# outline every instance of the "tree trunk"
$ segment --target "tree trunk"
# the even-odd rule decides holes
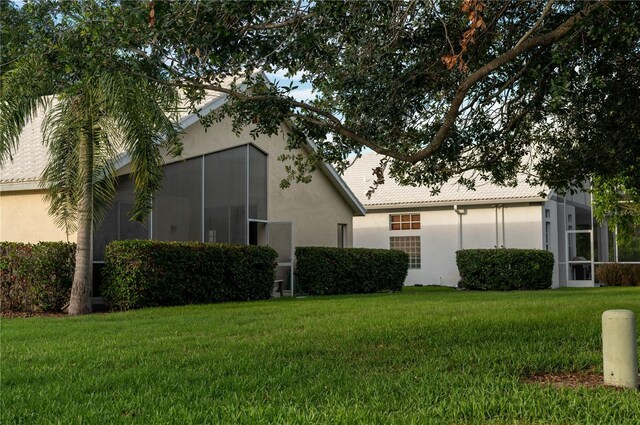
[[[82,183],[78,208],[78,225],[77,240],[76,263],[69,307],[69,315],[78,315],[91,313],[92,309],[92,241],[93,183],[92,179],[93,169],[93,151],[92,138],[82,133],[79,139],[79,171]]]

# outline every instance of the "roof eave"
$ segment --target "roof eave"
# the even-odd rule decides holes
[[[538,202],[545,202],[546,199],[541,197],[525,197],[523,198],[486,199],[484,200],[451,200],[435,202],[400,203],[376,204],[370,204],[366,205],[367,210],[381,210],[398,209],[421,208],[446,207],[457,205],[460,206],[482,206],[491,205],[510,204]]]
[[[41,190],[43,189],[40,185],[40,180],[30,180],[28,181],[2,182],[0,182],[0,192],[25,191]]]

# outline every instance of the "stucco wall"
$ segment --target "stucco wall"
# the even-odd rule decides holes
[[[64,231],[55,226],[53,219],[47,214],[48,204],[43,200],[44,190],[36,191],[20,191],[0,192],[0,240],[4,241],[36,243],[40,241],[52,241],[67,240],[67,236]],[[76,233],[69,235],[69,240],[75,242]]]
[[[498,232],[496,236],[496,208],[492,206],[467,206],[459,209],[460,215],[451,207],[401,210],[369,210],[366,217],[354,217],[354,246],[376,248],[389,248],[389,237],[394,236],[421,236],[421,269],[409,270],[405,285],[413,284],[458,286],[459,276],[455,260],[455,253],[462,243],[462,249],[481,248],[495,248],[497,235],[498,246],[512,248],[529,248],[542,249],[543,244],[541,204],[507,204],[502,208],[498,208],[497,223]],[[414,213],[421,214],[421,230],[389,231],[389,214]],[[502,225],[503,218],[502,209],[504,209],[504,233]]]
[[[205,130],[199,122],[186,129],[183,135],[184,149],[181,158],[186,159],[250,143],[254,144],[268,155],[268,220],[273,221],[293,221],[294,246],[337,246],[338,238],[338,223],[347,224],[347,246],[352,246],[353,222],[353,211],[334,187],[328,178],[319,169],[313,173],[312,181],[307,184],[293,182],[289,188],[280,189],[280,181],[286,177],[285,163],[276,159],[286,151],[285,130],[284,125],[280,134],[269,137],[261,135],[254,140],[247,129],[238,135],[232,131],[230,119],[226,119]],[[180,161],[180,158],[165,157],[166,163]],[[125,174],[131,171],[129,167],[124,167],[118,174]],[[301,153],[306,154],[303,150],[296,150],[293,154]]]
[[[238,135],[232,132],[230,120],[224,120],[211,127],[206,131],[200,123],[195,123],[186,129],[183,136],[184,150],[181,158],[166,157],[166,164],[245,144],[252,143],[268,154],[268,218],[272,221],[293,221],[294,246],[316,245],[321,246],[338,246],[338,223],[347,224],[346,246],[352,246],[353,211],[327,177],[320,170],[314,171],[312,181],[307,184],[293,184],[287,189],[280,189],[279,185],[281,180],[286,177],[285,164],[277,160],[278,156],[285,152],[284,126],[282,133],[273,137],[259,136],[254,140],[247,130]],[[42,199],[43,191],[14,191],[0,193],[0,240],[31,242],[43,240],[66,240],[66,234],[55,227],[52,220],[47,214],[47,206]],[[131,172],[130,166],[124,166],[117,173],[121,175]],[[75,235],[71,235],[70,240],[75,240]]]

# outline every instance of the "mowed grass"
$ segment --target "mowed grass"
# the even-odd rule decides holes
[[[560,388],[524,383],[522,378],[533,373],[552,372],[601,371],[601,313],[607,309],[624,308],[640,313],[640,288],[614,288],[496,293],[461,292],[447,289],[407,288],[403,293],[297,299],[152,309],[75,318],[18,318],[1,320],[1,423],[123,423],[158,424],[221,423],[238,424],[287,423],[366,424],[382,423],[619,424],[640,424],[640,395],[637,391],[602,388]]]

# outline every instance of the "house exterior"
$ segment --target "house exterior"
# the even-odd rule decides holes
[[[445,184],[438,195],[432,196],[428,188],[422,187],[401,186],[388,176],[368,200],[366,194],[375,180],[372,171],[379,164],[381,157],[372,153],[361,156],[345,173],[345,180],[368,210],[366,216],[354,218],[353,244],[357,247],[402,249],[410,254],[410,267],[405,285],[434,285],[457,286],[460,279],[455,260],[455,252],[460,249],[483,248],[514,248],[543,249],[552,252],[556,260],[553,277],[553,287],[574,286],[594,286],[593,273],[594,262],[608,261],[608,249],[597,249],[609,246],[609,234],[606,227],[594,225],[591,211],[589,194],[583,191],[561,196],[543,186],[530,186],[522,176],[516,187],[502,187],[480,181],[474,191],[453,183]]]
[[[152,212],[145,226],[129,221],[129,211],[133,203],[133,183],[129,177],[130,167],[128,157],[119,158],[118,166],[119,184],[117,198],[105,217],[101,227],[94,230],[93,247],[94,262],[99,265],[104,259],[104,247],[110,241],[118,239],[147,238],[172,241],[220,242],[269,245],[278,250],[278,278],[285,282],[285,289],[291,288],[294,262],[293,254],[296,246],[352,246],[352,217],[364,215],[365,209],[335,170],[326,164],[315,171],[309,184],[293,184],[287,189],[280,189],[280,183],[286,176],[285,164],[277,159],[286,149],[287,124],[283,122],[280,135],[251,137],[248,130],[236,135],[228,118],[204,130],[196,114],[181,118],[184,148],[181,158],[165,157],[163,188],[154,197]],[[12,160],[0,170],[0,241],[36,242],[47,240],[76,240],[75,234],[66,235],[47,213],[48,206],[43,200],[44,191],[40,186],[40,177],[47,160],[47,153],[42,144],[41,120],[40,116],[27,125],[21,137],[18,151]],[[220,107],[227,101],[226,96],[211,96],[201,109],[202,116]],[[312,146],[291,153],[306,154]]]

